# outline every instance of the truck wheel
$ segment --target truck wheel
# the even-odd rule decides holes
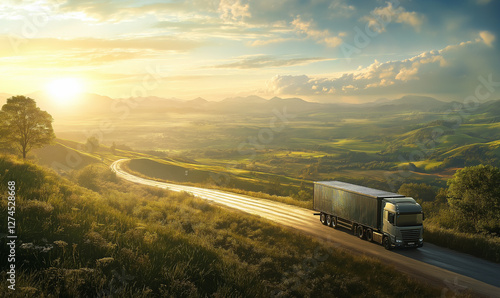
[[[372,242],[373,240],[373,231],[371,229],[367,229],[366,232],[366,237],[367,241]]]
[[[338,228],[337,227],[337,217],[333,216],[332,215],[332,219],[331,224],[334,229]]]
[[[331,228],[332,219],[330,215],[326,215],[326,220],[327,226],[330,226]]]
[[[352,224],[352,231],[354,236],[357,236],[357,225],[356,224]]]
[[[360,224],[357,228],[357,232],[358,236],[360,239],[364,239],[364,230],[362,226]]]
[[[320,216],[320,222],[324,225],[326,225],[326,220],[325,216],[326,217],[324,213],[321,213]]]
[[[391,242],[389,238],[390,237],[384,236],[383,241],[383,245],[385,249],[390,250],[392,249]]]

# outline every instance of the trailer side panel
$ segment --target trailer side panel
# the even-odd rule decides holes
[[[357,222],[374,229],[378,229],[379,225],[380,215],[379,217],[380,209],[381,199],[363,194],[346,191],[342,189],[338,189],[332,186],[315,183],[314,188],[314,209],[319,211],[352,221]]]

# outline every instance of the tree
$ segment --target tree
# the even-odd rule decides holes
[[[22,155],[24,160],[29,151],[34,148],[38,148],[49,143],[55,137],[52,126],[53,117],[45,111],[40,110],[36,105],[36,101],[31,98],[23,96],[14,96],[6,100],[8,102],[1,108],[0,117],[1,127],[0,134],[5,141],[9,143],[10,146],[14,146]]]
[[[92,153],[96,152],[99,148],[100,144],[99,139],[98,139],[94,136],[92,136],[87,139],[86,146],[88,152]]]
[[[402,184],[398,191],[398,193],[406,196],[412,197],[416,200],[420,202],[426,201],[430,201],[434,200],[436,196],[436,192],[434,188],[431,186],[424,183],[420,184],[416,183],[404,183],[406,184]]]
[[[500,169],[489,165],[477,165],[479,166],[466,167],[456,172],[452,179],[448,180],[448,202],[450,206],[467,220],[473,222],[476,229],[479,221],[496,221],[500,216]]]
[[[279,195],[280,195],[281,189],[281,184],[280,177],[278,176],[274,176],[268,183],[268,191],[270,194]]]

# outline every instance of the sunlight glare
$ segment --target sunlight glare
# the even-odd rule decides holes
[[[60,104],[65,104],[69,103],[74,102],[83,91],[83,87],[82,83],[79,79],[73,78],[62,78],[60,79],[56,79],[50,82],[47,86],[47,90],[49,94],[53,99],[55,101]]]

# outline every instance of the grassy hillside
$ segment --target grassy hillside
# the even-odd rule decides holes
[[[304,178],[312,178],[316,180],[339,180],[396,192],[403,183],[423,183],[433,186],[436,191],[440,187],[446,187],[446,182],[459,166],[483,162],[486,156],[494,160],[498,155],[498,141],[461,146],[440,154],[437,149],[429,159],[412,163],[415,169],[402,176],[398,175],[398,170],[408,168],[408,164],[385,161],[383,156],[362,152],[340,150],[335,153],[325,153],[318,150],[293,151],[289,150],[266,150],[258,151],[253,161],[242,160],[238,163],[231,162],[231,158],[224,155],[232,151],[220,150],[207,151],[204,158],[194,160],[190,157],[170,158],[162,151],[151,151],[144,153],[116,149],[113,153],[107,146],[102,146],[93,153],[85,152],[82,144],[66,140],[59,140],[59,146],[72,153],[87,156],[103,165],[108,165],[113,161],[120,158],[133,158],[128,165],[128,171],[140,176],[166,181],[220,189],[278,201],[312,209],[312,181]],[[428,230],[426,241],[471,254],[497,262],[498,240],[491,236],[472,237],[438,224],[434,223],[433,228]],[[446,204],[439,206],[424,204],[424,210],[430,214],[441,211],[445,214],[448,209]],[[47,161],[57,161],[65,158],[59,154],[69,155],[66,151],[54,150],[52,154],[47,154]],[[485,251],[483,243],[491,243],[487,247],[492,248]],[[393,175],[396,180],[387,180],[388,175]],[[429,126],[441,125],[444,123],[434,123]],[[289,177],[295,175],[299,178]]]
[[[499,155],[492,144],[500,139],[500,125],[491,111],[496,111],[500,101],[486,102],[476,109],[462,113],[453,109],[457,104],[441,102],[431,98],[408,96],[398,100],[360,105],[331,105],[308,103],[295,99],[276,99],[269,101],[257,98],[237,98],[219,103],[202,103],[211,107],[204,113],[195,108],[196,103],[187,103],[182,112],[161,106],[154,109],[146,103],[123,121],[117,121],[112,132],[103,133],[101,142],[108,146],[113,142],[124,144],[143,152],[156,152],[155,156],[168,161],[183,159],[189,163],[178,165],[186,169],[213,172],[229,172],[243,179],[271,180],[275,179],[288,186],[276,194],[283,195],[298,194],[301,181],[326,180],[336,178],[362,182],[366,185],[385,189],[396,190],[404,183],[419,182],[441,187],[454,169],[479,163],[500,165]],[[61,134],[74,140],[87,141],[81,139],[81,126],[76,120],[73,125],[61,126]],[[475,153],[465,149],[469,146],[486,147]],[[100,158],[111,161],[113,157],[102,151]],[[397,181],[387,181],[386,176],[397,174]],[[408,175],[398,175],[403,167],[410,170]],[[464,149],[455,156],[451,151],[460,148]],[[100,128],[88,125],[89,130]]]
[[[36,157],[37,163],[48,167],[52,167],[56,168],[61,167],[65,165],[71,170],[76,169],[80,169],[90,164],[100,162],[99,158],[88,153],[83,151],[74,150],[72,147],[65,145],[60,141],[58,141],[53,144],[37,149],[33,150],[33,153]]]
[[[364,257],[354,256],[319,243],[310,238],[279,227],[270,222],[248,215],[214,206],[183,193],[177,194],[154,188],[137,186],[118,180],[106,166],[93,164],[76,171],[68,178],[61,178],[54,173],[29,163],[25,163],[4,156],[0,160],[0,184],[3,190],[8,181],[16,181],[16,210],[18,245],[16,267],[17,290],[14,295],[6,288],[6,258],[1,258],[2,278],[1,296],[105,296],[161,297],[165,296],[188,297],[260,297],[273,295],[304,297],[330,293],[338,297],[361,296],[370,293],[376,296],[406,296],[410,297],[439,296],[439,290],[417,282],[382,264]],[[0,220],[6,222],[7,199],[3,198],[0,204]],[[389,279],[392,286],[386,286]]]

